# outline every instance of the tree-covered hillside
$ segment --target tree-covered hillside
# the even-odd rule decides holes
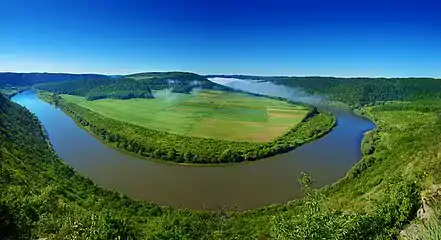
[[[125,76],[125,78],[129,78],[137,80],[143,83],[148,84],[151,88],[156,90],[163,89],[172,89],[173,92],[185,93],[189,93],[192,89],[197,88],[219,90],[230,90],[230,89],[221,85],[214,83],[210,81],[205,77],[197,74],[185,72],[148,72],[146,73],[141,73],[129,75]]]
[[[26,110],[0,96],[0,192],[0,239],[36,239],[41,237],[51,239],[235,239],[391,239],[414,217],[419,206],[419,192],[429,184],[440,182],[437,173],[440,169],[438,147],[433,141],[439,136],[440,127],[435,115],[426,108],[420,111],[419,103],[409,104],[403,109],[399,103],[366,110],[379,126],[379,130],[370,135],[364,143],[370,150],[365,152],[363,159],[342,180],[330,187],[317,191],[310,188],[311,179],[306,175],[301,181],[307,197],[292,202],[244,212],[235,212],[223,210],[211,212],[185,210],[163,207],[144,202],[131,200],[123,195],[97,187],[88,179],[81,176],[55,156],[49,145],[36,118]]]
[[[47,141],[36,118],[25,109],[0,96],[0,239],[36,239],[40,238],[57,239],[396,239],[401,229],[417,217],[417,209],[423,206],[426,213],[438,202],[426,190],[440,184],[441,158],[439,138],[441,134],[441,101],[429,93],[424,100],[417,100],[386,102],[357,109],[375,122],[377,129],[365,135],[362,145],[363,157],[342,179],[330,186],[317,190],[311,189],[311,178],[305,174],[301,180],[306,197],[295,201],[244,212],[237,212],[222,210],[212,212],[194,211],[163,207],[144,202],[131,200],[123,195],[96,186],[88,179],[81,176],[55,156]],[[437,239],[436,234],[422,235],[417,230],[415,239]],[[436,219],[429,222],[440,222]]]
[[[127,99],[134,98],[153,98],[151,90],[169,89],[174,92],[185,93],[190,93],[194,89],[204,89],[231,90],[221,85],[211,82],[204,77],[193,73],[177,72],[152,72],[150,73],[142,73],[113,78],[83,79],[84,80],[42,83],[34,85],[34,88],[60,94],[67,94],[84,96],[89,100],[93,100],[105,98]]]
[[[177,239],[181,237],[188,239],[210,239],[208,229],[217,229],[215,214],[174,209],[159,206],[150,203],[132,200],[121,194],[100,188],[84,177],[77,173],[55,155],[36,117],[24,108],[11,102],[0,94],[0,239],[5,240],[14,239],[36,239],[40,237],[63,240],[68,239],[101,239],[105,240],[128,239]]]
[[[410,101],[426,99],[441,99],[441,79],[425,78],[333,78],[311,77],[305,77],[301,78],[267,78],[272,82],[287,86],[300,87],[306,90],[310,93],[317,94],[327,94],[331,96],[333,100],[344,102],[355,107],[359,107],[368,104],[374,104],[381,101]]]
[[[56,73],[20,73],[4,72],[0,74],[0,88],[10,87],[14,86],[16,87],[31,86],[38,83],[50,82],[71,81],[81,80],[100,79],[106,79],[110,78],[109,76],[96,74],[78,74]]]
[[[131,79],[121,78],[123,79],[96,79],[72,81],[67,81],[52,83],[45,83],[34,85],[34,88],[60,94],[67,94],[84,96],[87,100],[94,100],[106,98],[126,99],[135,98],[152,98],[153,96],[149,86],[138,81]]]
[[[268,77],[237,75],[213,75],[209,77],[223,77],[254,80],[263,80],[286,86],[301,88],[312,94],[322,94],[330,96],[332,100],[340,101],[355,107],[360,107],[369,104],[374,104],[383,101],[410,101],[426,99],[441,99],[441,79],[427,78],[347,78],[325,77]]]

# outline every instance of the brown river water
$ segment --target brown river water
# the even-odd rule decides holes
[[[258,161],[224,166],[202,167],[176,165],[151,161],[127,154],[107,146],[76,125],[73,120],[60,110],[39,99],[33,91],[24,92],[12,97],[13,101],[27,108],[39,118],[47,132],[54,149],[60,158],[81,173],[90,178],[98,185],[121,192],[133,198],[151,201],[158,204],[195,209],[233,206],[240,210],[262,207],[267,205],[289,201],[301,195],[297,180],[302,171],[311,173],[316,182],[317,187],[332,183],[342,177],[360,158],[360,144],[364,133],[374,128],[373,123],[346,110],[326,105],[319,98],[306,95],[300,91],[266,82],[256,82],[233,79],[211,79],[215,81],[239,89],[257,93],[283,97],[316,105],[333,113],[337,118],[337,126],[324,137],[302,146],[290,152]]]

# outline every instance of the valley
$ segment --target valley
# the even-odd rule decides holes
[[[332,110],[331,106],[322,106],[337,116],[337,126],[326,136],[286,154],[286,158],[258,161],[262,168],[252,168],[256,164],[216,168],[198,168],[187,166],[179,166],[180,171],[186,168],[195,180],[203,176],[232,176],[224,173],[236,171],[245,178],[240,181],[221,179],[219,183],[207,182],[204,188],[191,193],[197,196],[213,189],[214,199],[224,196],[238,197],[238,192],[229,195],[227,188],[236,185],[244,187],[236,189],[248,195],[243,189],[256,181],[249,173],[254,172],[260,176],[269,170],[267,166],[271,163],[280,163],[279,169],[287,169],[286,176],[292,175],[285,164],[296,162],[309,162],[315,158],[311,155],[302,160],[301,156],[307,151],[318,155],[313,164],[318,167],[337,166],[339,162],[331,161],[342,149],[356,149],[361,159],[342,177],[335,177],[322,188],[314,189],[314,179],[320,180],[324,172],[312,171],[312,175],[298,174],[304,197],[282,203],[245,211],[229,210],[227,206],[217,208],[213,206],[212,211],[189,210],[167,207],[133,200],[122,195],[96,186],[94,182],[81,176],[55,156],[49,147],[43,147],[45,136],[36,122],[36,118],[6,99],[1,98],[2,122],[2,140],[2,177],[2,198],[0,205],[9,220],[8,229],[15,229],[10,234],[18,233],[22,236],[77,236],[81,238],[100,231],[101,236],[117,231],[117,235],[127,239],[185,238],[192,239],[254,239],[258,238],[283,239],[304,239],[320,230],[319,236],[328,238],[343,239],[377,238],[384,239],[396,238],[398,231],[414,220],[421,203],[420,193],[439,182],[439,156],[436,143],[439,127],[439,100],[430,96],[423,100],[397,101],[374,103],[356,109],[357,113],[373,120],[378,128],[365,134],[360,148],[358,140],[342,138],[361,122],[348,122],[348,116],[341,110]],[[15,101],[37,111],[37,116],[45,122],[49,139],[57,152],[78,170],[85,173],[95,164],[105,166],[112,162],[106,157],[98,162],[92,162],[83,155],[72,155],[67,152],[83,152],[89,154],[94,142],[65,137],[66,132],[60,131],[68,126],[53,117],[54,112],[49,111],[42,105],[22,94],[14,96]],[[92,116],[96,118],[92,125],[109,120],[101,114],[97,115],[86,108],[53,96],[65,96],[52,93],[40,96],[55,104],[50,107],[60,114],[60,107],[79,124]],[[182,182],[184,186],[191,186],[192,182],[184,182],[191,175],[179,177],[172,169],[169,175],[163,175],[164,169],[147,167],[165,178],[155,186],[160,189],[167,182],[174,184]],[[163,194],[164,199],[171,199],[180,187],[157,193],[154,185],[143,185],[151,180],[143,183],[135,192],[147,186],[146,192]],[[119,180],[117,176],[125,171],[122,165],[133,165],[128,162],[121,162],[115,165],[114,174],[104,174],[110,181]],[[261,194],[268,195],[274,185],[260,183]],[[126,176],[146,173],[138,163]],[[271,91],[269,83],[259,82],[267,93]],[[278,170],[271,178],[279,176],[281,181],[286,180]],[[103,178],[90,175],[98,183],[103,184]],[[99,225],[106,226],[109,222],[117,223],[111,227],[95,228]],[[144,199],[158,199],[154,202],[162,203],[157,197],[150,195]],[[280,98],[291,92],[287,89],[280,92]],[[360,140],[362,136],[357,135],[372,128],[366,128],[355,135]],[[82,112],[76,115],[69,113],[68,109]],[[78,159],[84,159],[84,166],[78,165]],[[85,223],[80,227],[75,225],[76,220]],[[336,143],[342,144],[341,150],[336,150]],[[245,179],[250,179],[249,183],[239,184]],[[78,151],[78,146],[83,146],[85,151]],[[34,209],[32,214],[22,209]],[[79,129],[71,120],[71,127]],[[216,174],[215,169],[226,169]],[[51,208],[46,208],[47,202],[51,202]],[[280,86],[274,86],[273,90],[280,90]],[[336,151],[323,152],[328,148]],[[59,145],[62,138],[65,146]],[[308,170],[304,165],[299,170]],[[126,190],[116,187],[121,193]],[[116,124],[105,129],[113,129]],[[152,99],[140,99],[147,102]],[[183,191],[183,195],[192,196]],[[84,128],[91,126],[89,122]]]
[[[164,160],[171,163],[188,164],[222,164],[256,160],[287,152],[323,136],[330,131],[336,124],[335,116],[305,103],[294,103],[279,97],[265,97],[259,94],[251,94],[234,90],[228,87],[213,82],[201,76],[189,73],[173,73],[144,73],[135,75],[144,77],[133,79],[132,75],[113,80],[83,81],[74,81],[40,84],[35,85],[40,98],[59,107],[80,125],[111,146],[133,153],[151,160]],[[171,74],[177,78],[173,79],[163,78]]]

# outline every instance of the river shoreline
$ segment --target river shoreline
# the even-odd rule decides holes
[[[85,176],[93,180],[96,184],[125,194],[134,199],[151,201],[161,205],[193,209],[216,209],[220,206],[240,206],[241,210],[257,209],[274,205],[286,203],[302,196],[297,180],[302,171],[309,172],[316,181],[316,187],[329,185],[342,178],[353,165],[360,160],[360,144],[365,132],[374,128],[372,122],[363,119],[350,112],[341,110],[333,110],[337,118],[337,124],[332,131],[321,138],[301,146],[292,151],[266,159],[224,166],[202,167],[185,166],[144,160],[130,154],[124,153],[109,147],[98,140],[87,131],[78,127],[72,119],[60,110],[38,99],[35,95],[23,93],[16,96],[13,100],[26,107],[37,116],[47,131],[55,152],[68,164]]]
[[[312,118],[321,113],[330,114],[332,118],[332,123],[326,128],[317,136],[305,139],[301,144],[294,147],[263,158],[259,158],[251,160],[247,160],[238,162],[218,163],[196,163],[180,162],[145,156],[141,154],[121,148],[111,143],[106,141],[91,130],[90,125],[83,125],[75,118],[73,114],[69,112],[67,106],[63,105],[63,101],[60,101],[56,106],[48,97],[49,93],[37,91],[38,98],[60,109],[67,115],[75,122],[77,126],[87,131],[92,135],[98,140],[104,144],[115,149],[131,155],[137,157],[150,161],[161,163],[180,165],[184,166],[199,167],[203,167],[232,166],[237,164],[254,162],[263,160],[268,159],[277,155],[289,152],[305,144],[312,142],[325,136],[336,126],[336,118],[331,114],[323,110],[316,110],[315,106],[304,104],[302,105],[306,105],[311,109],[309,113],[305,115],[299,124],[302,124]],[[289,132],[298,128],[298,125],[296,125],[286,132]],[[236,144],[233,140],[230,144]],[[286,101],[290,101],[287,98]],[[122,121],[121,124],[125,124]]]

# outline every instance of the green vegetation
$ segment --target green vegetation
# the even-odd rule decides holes
[[[0,95],[0,235],[0,239],[36,239],[40,237],[47,237],[51,239],[150,239],[179,238],[179,236],[189,239],[208,238],[211,234],[203,231],[210,229],[217,229],[215,214],[172,209],[145,202],[137,202],[115,192],[101,189],[75,171],[56,157],[46,139],[38,120],[31,113]]]
[[[169,89],[173,92],[182,93],[190,93],[194,89],[201,89],[224,90],[228,91],[230,89],[221,85],[212,82],[208,80],[204,77],[193,73],[183,72],[150,72],[146,73],[141,73],[124,76],[128,78],[136,80],[148,85],[154,90]]]
[[[107,98],[120,99],[143,98],[153,98],[151,89],[159,90],[163,89],[167,89],[173,92],[190,94],[189,93],[203,89],[231,90],[229,88],[216,84],[197,74],[180,72],[165,72],[161,73],[145,73],[130,75],[118,78],[108,78],[86,79],[50,82],[35,84],[34,88],[45,91],[61,94],[66,94],[82,96],[89,100],[95,100]]]
[[[53,94],[39,95],[60,107],[81,125],[95,134],[107,143],[119,148],[147,157],[183,163],[225,163],[255,160],[291,150],[300,145],[322,136],[335,125],[335,120],[329,113],[322,113],[313,108],[306,114],[307,107],[303,106],[298,109],[294,105],[274,99],[255,98],[234,92],[228,88],[212,82],[197,74],[180,72],[155,72],[129,75],[117,79],[83,80],[38,84],[33,87]],[[156,89],[157,100],[138,99],[141,98],[154,98],[150,89]],[[129,102],[109,99],[131,99]],[[60,97],[56,94],[67,94]],[[238,131],[230,131],[233,127]],[[85,101],[103,99],[99,101]],[[70,96],[75,95],[85,98]]]
[[[427,78],[327,78],[308,77],[304,78],[274,78],[269,80],[275,83],[295,87],[300,87],[307,90],[309,93],[320,94],[329,94],[333,100],[340,101],[355,107],[361,107],[367,104],[373,104],[385,101],[412,101],[437,98],[441,99],[441,82],[439,79]]]
[[[367,134],[362,144],[363,157],[342,179],[330,186],[319,189],[312,189],[313,176],[304,174],[300,180],[306,197],[288,203],[242,212],[223,210],[208,212],[159,207],[154,204],[131,200],[120,194],[97,187],[89,180],[79,175],[55,156],[47,142],[35,117],[24,109],[0,96],[0,209],[0,239],[34,239],[42,236],[51,239],[358,239],[396,239],[400,230],[412,221],[421,205],[421,192],[441,182],[441,158],[439,137],[441,133],[441,101],[430,94],[414,101],[410,96],[408,102],[398,102],[396,98],[392,98],[393,102],[368,102],[359,112],[371,118],[378,128]],[[434,214],[435,218],[424,225],[412,239],[437,239],[439,226],[439,215]]]
[[[295,118],[293,124],[299,123],[287,131],[289,125],[285,125],[285,129],[278,133],[286,133],[268,142],[238,142],[180,135],[146,128],[133,124],[114,119],[101,114],[104,110],[102,108],[96,112],[80,106],[83,102],[87,106],[103,106],[99,100],[98,104],[85,102],[68,96],[67,100],[57,98],[57,94],[42,93],[38,95],[43,99],[57,104],[81,126],[90,131],[110,145],[150,158],[161,159],[169,161],[201,164],[238,162],[255,160],[288,151],[307,142],[311,141],[327,133],[335,124],[335,119],[330,113],[320,112],[313,108],[307,114],[302,110],[304,117],[301,122]],[[207,113],[207,108],[220,105],[216,96],[225,94],[230,97],[235,96],[242,100],[245,96],[235,93],[202,92],[200,97],[192,98],[180,97],[185,100],[179,108],[185,105],[184,111],[190,111],[189,107],[205,106],[201,110]],[[237,103],[238,98],[232,98],[229,105],[241,106],[241,104],[253,105],[257,101],[267,101],[267,104],[276,103],[285,109],[291,104],[285,103],[280,103],[275,100],[258,100],[248,97],[250,102]],[[222,109],[211,110],[211,116],[220,119],[229,117],[228,108],[226,108],[226,115],[222,115]],[[164,116],[175,121],[180,119],[177,110],[170,111],[171,116]],[[271,124],[283,124],[285,120],[276,120]],[[163,103],[156,107],[166,106],[174,107]],[[198,103],[199,99],[205,101]],[[244,118],[240,113],[238,117]],[[210,134],[216,133],[214,129]],[[232,132],[228,137],[234,136]],[[130,100],[136,102],[142,100]],[[210,133],[206,130],[204,134]],[[186,122],[180,124],[188,123],[191,119]],[[104,100],[104,104],[109,102]]]
[[[310,109],[306,106],[293,104],[269,98],[255,97],[245,94],[231,92],[207,90],[202,90],[191,95],[178,93],[172,93],[166,90],[155,91],[155,99],[137,99],[123,100],[105,99],[98,101],[88,101],[84,98],[70,95],[62,95],[61,97],[68,102],[71,102],[103,115],[111,118],[154,130],[167,132],[190,136],[211,138],[234,141],[246,141],[263,142],[272,140],[283,134],[300,122]]]
[[[240,79],[246,79],[270,81],[276,84],[292,87],[301,88],[312,94],[321,94],[330,96],[332,100],[343,102],[355,108],[361,107],[368,104],[380,103],[384,101],[412,101],[428,99],[441,99],[441,80],[432,78],[346,78],[324,77],[266,77],[238,75],[212,75],[206,77],[232,77]]]
[[[55,73],[20,73],[4,72],[0,72],[0,88],[17,87],[29,87],[35,84],[40,83],[58,82],[65,81],[90,80],[93,79],[108,79],[111,77],[97,74],[77,74]]]
[[[402,109],[398,103],[370,108],[366,113],[375,118],[379,126],[374,151],[362,159],[345,178],[330,187],[317,190],[311,188],[312,178],[305,174],[301,179],[306,197],[292,202],[244,212],[234,212],[222,209],[210,212],[183,210],[157,206],[150,203],[132,200],[120,194],[99,188],[89,180],[81,176],[55,156],[47,142],[36,118],[26,110],[0,96],[1,139],[0,198],[0,231],[3,238],[22,239],[33,239],[41,237],[52,239],[393,239],[402,227],[414,217],[419,204],[419,191],[427,184],[439,181],[439,146],[434,143],[441,130],[440,124],[435,114],[426,112],[425,118],[421,118],[420,104],[409,104],[414,110]]]
[[[63,94],[69,94],[83,96],[88,100],[94,100],[108,98],[124,99],[137,98],[153,98],[150,87],[137,81],[129,79],[98,79],[96,80],[83,80],[48,83],[38,84],[34,86],[35,88],[51,92]]]
[[[18,92],[20,91],[15,88],[9,88],[5,89],[0,89],[0,94],[4,94],[3,95],[10,98],[11,97],[18,93],[20,93]]]
[[[25,90],[29,88],[26,87],[3,87],[5,88],[0,88],[0,93],[9,98],[11,98],[15,95],[20,93]]]

